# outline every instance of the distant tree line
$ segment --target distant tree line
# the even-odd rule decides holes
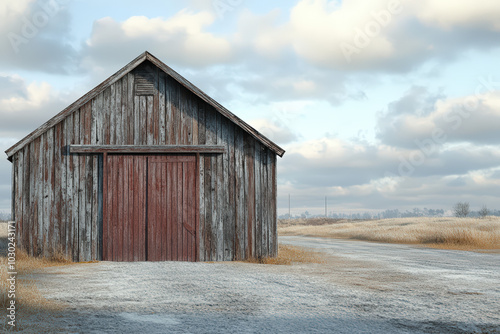
[[[377,213],[364,212],[358,213],[341,213],[331,212],[328,214],[328,218],[342,219],[354,219],[358,220],[363,219],[381,219],[396,218],[419,217],[441,217],[446,214],[446,210],[442,209],[415,208],[411,210],[400,211],[399,209],[390,209]],[[452,207],[451,214],[457,217],[484,217],[488,215],[491,216],[500,216],[500,210],[490,210],[485,206],[476,211],[470,210],[469,204],[466,202],[459,202]],[[291,216],[292,219],[301,218],[314,218],[325,217],[325,214],[310,214],[307,210],[305,212]],[[288,213],[279,216],[279,219],[288,219]],[[449,210],[447,215],[450,215]]]
[[[499,211],[497,210],[489,210],[486,205],[483,205],[480,210],[476,211],[472,211],[470,210],[470,206],[468,202],[457,202],[453,207],[453,212],[454,216],[462,218],[467,217],[478,217],[483,218],[489,215],[498,216],[500,216]]]
[[[365,212],[357,213],[341,213],[331,212],[328,214],[328,218],[343,219],[383,219],[390,218],[413,217],[437,217],[445,215],[445,210],[441,209],[429,209],[425,208],[423,209],[415,208],[412,210],[401,211],[397,209],[388,209],[382,212],[376,213]],[[291,219],[292,218],[309,218],[324,217],[324,214],[315,215],[311,214],[307,211],[297,215],[292,215]],[[289,214],[284,214],[279,216],[280,219],[287,219]]]

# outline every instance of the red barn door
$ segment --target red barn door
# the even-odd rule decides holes
[[[103,229],[103,260],[112,261],[196,261],[197,186],[196,156],[181,156],[177,155],[157,156],[108,155],[106,159],[105,173]]]

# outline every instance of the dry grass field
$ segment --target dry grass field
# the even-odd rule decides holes
[[[27,317],[57,313],[63,309],[62,304],[49,301],[42,296],[36,285],[36,281],[31,277],[31,273],[37,270],[48,267],[70,264],[71,262],[63,258],[54,258],[48,259],[28,256],[26,253],[18,251],[16,254],[16,270],[17,274],[16,287],[16,331],[24,330],[26,321],[30,323],[30,328],[33,329],[33,323]],[[7,275],[7,258],[3,256],[0,259],[0,307],[6,309],[10,300],[7,293],[8,289]],[[11,329],[7,324],[1,323],[0,328]],[[39,332],[44,332],[41,327]]]
[[[32,315],[43,314],[47,314],[47,312],[55,312],[61,310],[61,304],[48,301],[41,294],[37,288],[35,280],[31,278],[31,274],[37,270],[48,267],[71,264],[72,262],[61,256],[55,256],[49,259],[38,257],[30,257],[24,252],[20,251],[16,251],[16,270],[17,274],[15,299],[16,303],[16,330],[22,330],[25,318]],[[10,298],[8,298],[8,289],[9,285],[7,280],[8,276],[7,264],[8,260],[6,256],[0,256],[0,307],[5,309],[9,306]],[[0,235],[1,241],[6,247],[7,228],[7,224],[0,224]],[[4,323],[1,323],[0,329],[11,328]]]
[[[374,220],[364,220],[354,221],[322,218],[306,219],[280,220],[278,224],[278,234],[284,236],[303,235],[308,236],[337,238],[379,242],[409,244],[419,244],[436,248],[467,250],[500,250],[500,217],[472,218],[464,218],[444,217],[436,218],[418,217],[416,218],[405,218]]]

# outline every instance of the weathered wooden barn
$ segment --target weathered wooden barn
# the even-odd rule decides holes
[[[145,52],[119,71],[6,151],[13,166],[12,183],[12,213],[16,222],[18,246],[31,254],[48,256],[57,252],[62,253],[76,261],[102,260],[121,261],[163,261],[167,260],[206,261],[236,260],[251,257],[275,256],[277,252],[276,161],[285,151],[258,132],[148,52]]]

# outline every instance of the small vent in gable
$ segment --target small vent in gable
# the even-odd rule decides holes
[[[153,73],[150,72],[145,70],[140,70],[136,72],[135,79],[135,95],[154,95],[155,92],[154,77]]]

